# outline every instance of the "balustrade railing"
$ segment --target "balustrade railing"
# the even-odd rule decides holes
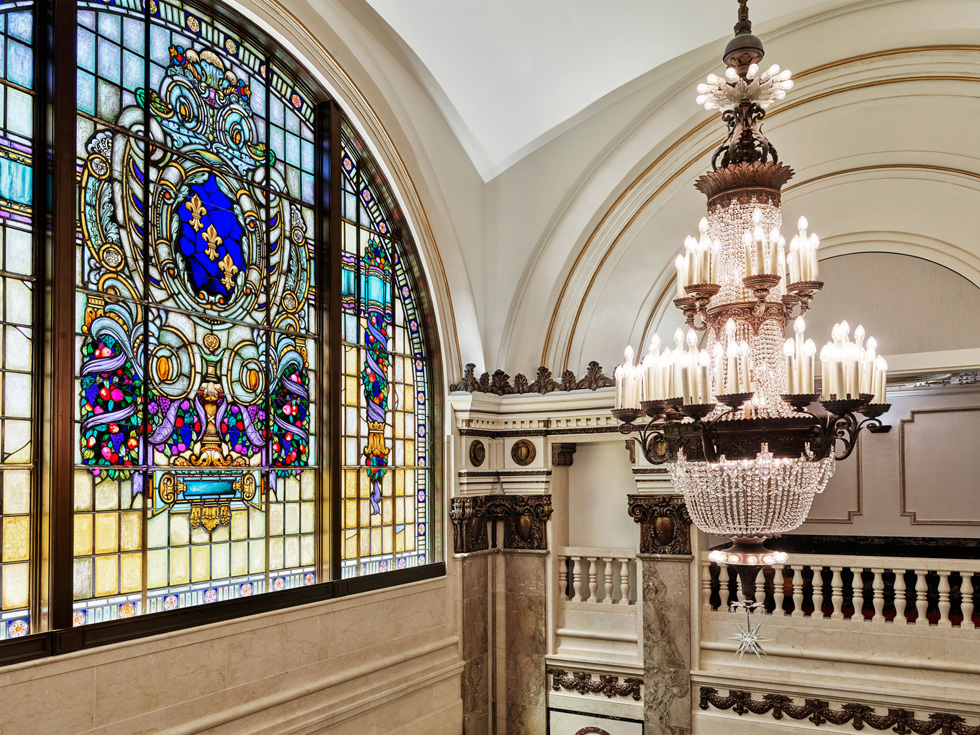
[[[763,569],[756,581],[755,601],[763,604],[770,615],[841,620],[863,620],[869,623],[928,625],[949,628],[974,628],[980,625],[980,610],[975,609],[980,585],[980,560],[926,559],[897,557],[816,555],[793,554],[787,563]],[[701,585],[702,605],[709,610],[727,610],[730,604],[742,599],[735,570],[708,561],[706,554],[702,561]]]
[[[564,547],[559,549],[557,562],[558,572],[559,597],[571,602],[582,602],[609,605],[635,605],[637,584],[635,550]]]

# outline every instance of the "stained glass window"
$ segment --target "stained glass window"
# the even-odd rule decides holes
[[[34,16],[33,2],[0,2],[0,517],[0,640],[30,633],[32,596],[30,586],[33,534],[31,528],[32,497],[35,485],[34,410],[33,348],[35,267],[34,250],[34,62],[33,58]]]
[[[349,127],[343,127],[342,175],[343,201],[342,303],[343,363],[343,505],[342,574],[346,577],[426,564],[430,547],[428,530],[429,456],[428,448],[427,363],[416,286],[405,265],[405,244],[391,222],[392,197],[363,143]]]
[[[316,442],[318,364],[322,350],[315,311],[315,141],[311,95],[258,46],[216,20],[173,0],[78,3],[78,179],[77,436],[74,531],[74,623],[78,625],[223,600],[315,583],[319,571],[315,521],[319,478]]]

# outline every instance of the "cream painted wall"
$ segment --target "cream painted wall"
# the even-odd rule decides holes
[[[627,495],[637,492],[623,439],[591,443],[579,443],[568,476],[567,520],[569,531],[568,546],[603,548],[638,548],[638,527],[627,511]]]

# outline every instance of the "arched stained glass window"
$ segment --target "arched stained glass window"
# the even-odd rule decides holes
[[[313,506],[315,495],[311,389],[319,345],[309,306],[313,290],[313,128],[307,97],[262,52],[218,22],[167,0],[150,3],[147,12],[131,0],[117,4],[79,3],[78,35],[79,247],[79,468],[75,491],[75,624],[81,624],[242,596],[315,581]]]
[[[0,0],[0,664],[127,638],[443,574],[430,541],[431,470],[430,357],[439,347],[423,329],[424,280],[398,203],[363,142],[336,104],[299,64],[254,26],[244,34],[233,11],[179,0],[68,0],[37,8],[32,0]],[[137,627],[121,619],[172,610]],[[340,578],[378,574],[353,586]],[[224,602],[206,614],[199,605]]]
[[[34,601],[30,584],[32,556],[32,498],[36,484],[35,439],[34,323],[35,317],[34,175],[35,81],[33,50],[35,24],[33,2],[0,2],[0,516],[0,640],[28,634],[32,620],[30,608]]]
[[[428,517],[430,479],[428,442],[427,355],[422,331],[417,288],[405,264],[405,242],[392,220],[392,198],[363,144],[346,125],[342,135],[343,239],[342,264],[343,400],[343,510],[342,573],[346,577],[426,564],[429,550]]]

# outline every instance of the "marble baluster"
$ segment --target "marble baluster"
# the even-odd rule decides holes
[[[939,595],[938,605],[940,616],[937,626],[946,628],[953,627],[949,617],[949,613],[951,605],[950,598],[949,571],[939,571],[938,597]]]
[[[582,593],[582,557],[576,555],[573,559],[573,570],[572,574],[573,582],[573,601],[580,602],[583,600]]]
[[[727,609],[731,603],[740,601],[742,592],[740,583],[738,579],[738,575],[735,566],[729,565],[727,567],[729,584],[726,587],[730,590],[732,580],[734,580],[734,596],[729,596],[725,606]]]
[[[793,617],[804,617],[803,604],[804,595],[803,592],[803,586],[802,567],[797,567],[793,566],[791,570],[793,574],[792,581],[792,589],[793,609],[791,615]]]
[[[621,558],[619,561],[619,579],[621,596],[618,604],[627,605],[632,604],[631,595],[631,560],[628,558]]]
[[[962,628],[975,628],[973,620],[974,604],[973,598],[974,588],[972,578],[974,572],[967,571],[962,573],[962,580],[960,589],[961,599],[961,607],[963,615]]]
[[[559,570],[559,583],[560,597],[563,599],[569,599],[568,590],[568,557],[559,557],[559,562],[558,566]]]
[[[606,604],[613,604],[613,557],[604,557],[603,560],[604,582],[604,597],[603,602]]]
[[[908,606],[906,594],[905,569],[895,569],[894,596],[894,603],[896,614],[893,622],[896,624],[908,624]]]
[[[927,572],[922,570],[915,570],[917,580],[915,588],[916,594],[916,600],[917,618],[915,622],[917,626],[928,626],[929,622],[927,618],[927,594],[928,588],[926,576]]]
[[[711,611],[711,563],[705,560],[701,566],[701,601],[705,612]]]
[[[833,573],[831,582],[832,596],[831,595],[833,610],[830,618],[839,620],[845,618],[842,611],[843,605],[843,583],[841,573],[843,567],[837,566],[832,566],[831,569]]]
[[[773,616],[784,616],[785,614],[783,607],[785,595],[784,590],[784,586],[783,565],[779,564],[774,566],[773,582],[774,584],[773,595],[774,605]]]
[[[873,602],[874,614],[872,618],[872,622],[885,622],[885,618],[883,614],[884,602],[884,585],[883,578],[884,568],[872,568],[874,576],[873,585]]]
[[[824,615],[823,611],[824,593],[824,588],[822,570],[824,569],[823,565],[815,565],[811,567],[813,571],[813,576],[811,582],[812,597],[814,608],[811,617],[823,619]]]
[[[587,601],[593,603],[597,602],[598,578],[598,559],[594,557],[590,557],[588,560],[588,576],[589,596]]]

